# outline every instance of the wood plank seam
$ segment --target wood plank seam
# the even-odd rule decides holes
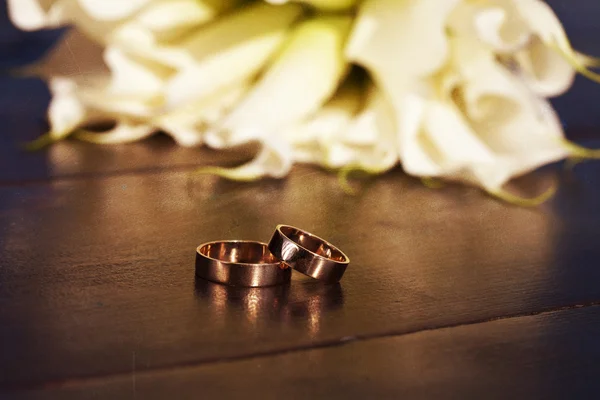
[[[457,328],[488,323],[501,320],[525,318],[568,311],[600,306],[600,300],[585,303],[568,305],[543,309],[532,312],[514,314],[469,321],[453,324],[448,324],[413,330],[399,331],[359,336],[348,336],[333,340],[324,341],[307,345],[298,346],[291,348],[259,352],[247,355],[217,358],[142,369],[136,369],[136,374],[158,373],[222,363],[229,363],[260,358],[341,346],[351,343],[388,338],[396,338],[404,336],[413,335],[431,331]],[[79,377],[20,385],[8,385],[0,386],[0,392],[5,391],[37,390],[64,387],[74,387],[87,384],[100,382],[104,380],[130,375],[130,370],[107,374]]]

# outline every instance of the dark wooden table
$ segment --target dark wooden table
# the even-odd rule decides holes
[[[240,163],[245,153],[214,153],[204,149],[181,149],[164,136],[132,145],[97,147],[67,140],[39,153],[23,153],[16,144],[43,130],[43,119],[32,117],[45,88],[34,82],[3,80],[4,88],[16,94],[0,113],[4,133],[0,145],[0,389],[1,399],[236,398],[594,398],[600,388],[600,181],[600,162],[583,163],[569,173],[556,165],[527,178],[520,187],[534,192],[555,181],[561,186],[556,198],[538,208],[517,208],[492,199],[475,189],[455,186],[432,190],[397,170],[373,180],[360,182],[363,189],[357,197],[344,194],[334,176],[313,168],[297,166],[287,180],[242,184],[189,175],[199,165]],[[292,286],[260,289],[233,289],[194,278],[194,251],[199,242],[231,238],[267,240],[277,223],[298,225],[332,240],[349,254],[353,262],[340,285],[325,285],[295,276]]]
[[[538,208],[519,208],[494,200],[476,189],[452,185],[433,191],[397,169],[379,178],[360,182],[362,189],[356,197],[344,194],[334,176],[310,167],[296,167],[287,180],[242,184],[189,175],[198,165],[234,165],[248,158],[247,152],[215,153],[205,149],[179,149],[165,136],[130,145],[105,147],[65,141],[37,154],[20,151],[18,144],[39,135],[44,129],[43,113],[49,97],[40,81],[0,79],[0,399],[197,399],[230,398],[292,399],[301,398],[356,399],[598,399],[600,388],[600,162],[583,163],[568,173],[559,163],[519,181],[515,189],[526,195],[539,192],[555,181],[560,187],[555,198]],[[329,239],[348,253],[353,262],[340,285],[325,285],[294,275],[292,286],[257,289],[233,289],[194,278],[194,251],[198,243],[218,239],[268,239],[277,223],[295,224]],[[576,137],[597,137],[594,127],[600,125],[597,108],[600,91],[579,79],[573,92],[555,103]],[[597,4],[588,1],[580,11],[581,38],[589,38]],[[567,18],[573,8],[558,6]],[[589,52],[591,40],[578,46]]]

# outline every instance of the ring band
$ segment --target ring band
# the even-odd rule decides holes
[[[346,255],[334,246],[326,241],[318,237],[300,229],[286,225],[278,225],[269,243],[268,247],[273,255],[294,269],[313,278],[330,283],[338,282],[342,277],[350,261]]]
[[[269,250],[265,243],[250,241],[214,241],[198,246],[196,254],[196,275],[207,280],[232,286],[253,287],[270,286],[289,283],[292,271],[279,261]]]

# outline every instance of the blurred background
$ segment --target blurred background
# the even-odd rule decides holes
[[[47,130],[46,111],[50,96],[45,83],[41,79],[17,77],[12,72],[15,68],[29,64],[36,60],[42,59],[47,67],[66,75],[91,73],[103,68],[100,61],[101,50],[66,29],[35,32],[21,32],[12,25],[7,14],[6,0],[0,0],[0,96],[0,125],[3,129],[0,139],[0,172],[0,180],[10,179],[10,169],[16,167],[14,146],[36,138]],[[598,109],[600,102],[600,86],[579,75],[574,85],[568,93],[552,100],[570,138],[583,139],[594,138],[595,129],[600,125],[600,113]],[[596,0],[547,0],[561,20],[576,49],[590,55],[600,56],[600,25],[597,20],[600,13],[600,2]],[[21,157],[31,157],[30,166],[35,169],[34,163],[38,163],[38,169],[46,168],[47,160],[42,160],[43,156],[33,156],[21,153]],[[58,47],[52,46],[64,35],[71,35],[63,45]],[[77,53],[78,63],[74,62],[73,52]],[[183,154],[190,149],[180,149]],[[86,54],[85,59],[81,59],[81,54]]]

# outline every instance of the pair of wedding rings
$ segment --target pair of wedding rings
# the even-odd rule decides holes
[[[342,277],[349,263],[349,258],[333,245],[318,237],[300,229],[286,225],[278,225],[269,243],[267,244],[255,241],[218,241],[206,243],[198,246],[196,253],[196,275],[204,279],[233,286],[254,287],[270,286],[289,283],[291,276],[291,268],[311,277],[329,283],[338,282]]]

